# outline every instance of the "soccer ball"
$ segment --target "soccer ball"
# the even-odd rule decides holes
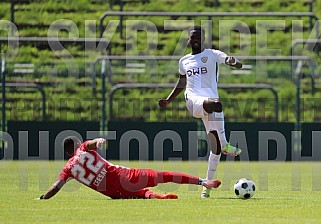
[[[251,180],[246,178],[242,178],[236,182],[234,186],[234,191],[238,198],[244,199],[248,199],[252,197],[254,195],[256,188],[254,182]]]

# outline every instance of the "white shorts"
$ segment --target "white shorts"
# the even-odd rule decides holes
[[[208,99],[208,97],[192,96],[189,95],[187,99],[186,97],[186,106],[191,115],[196,118],[201,118],[208,115],[208,113],[204,110],[203,105],[204,101]]]
[[[185,96],[186,102],[186,106],[191,115],[196,118],[201,118],[204,124],[207,133],[208,133],[213,130],[222,131],[224,130],[224,115],[223,111],[220,113],[212,112],[214,113],[209,114],[204,110],[203,106],[204,100],[208,100],[208,97],[195,96],[191,96],[189,94],[187,99]]]

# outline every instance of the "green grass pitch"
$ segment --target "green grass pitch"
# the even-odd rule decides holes
[[[212,191],[210,199],[203,199],[199,197],[201,190],[200,186],[168,184],[163,184],[153,189],[157,192],[173,192],[179,195],[179,200],[112,200],[74,181],[69,182],[56,196],[49,200],[43,201],[32,200],[45,192],[55,180],[65,161],[0,161],[0,168],[1,186],[0,201],[1,223],[222,223],[226,224],[233,223],[237,224],[244,223],[297,223],[321,223],[321,164],[314,162],[293,163],[289,162],[221,162],[217,174],[217,178],[223,181],[220,188]],[[116,164],[140,168],[150,168],[158,170],[167,170],[184,172],[203,177],[205,176],[207,161],[144,162],[112,161]],[[243,177],[247,177],[254,180],[257,190],[253,198],[246,200],[237,199],[233,191],[233,186],[236,180]]]

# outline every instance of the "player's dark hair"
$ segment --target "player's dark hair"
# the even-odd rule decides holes
[[[202,35],[205,35],[205,31],[201,26],[197,25],[194,26],[189,28],[188,30],[189,34],[190,32],[191,31],[193,30],[201,32]]]
[[[77,143],[81,143],[81,142],[77,137],[73,136],[69,136],[67,137],[63,140],[63,144],[64,150],[66,153],[71,154],[74,152],[75,148],[76,145],[77,147]]]

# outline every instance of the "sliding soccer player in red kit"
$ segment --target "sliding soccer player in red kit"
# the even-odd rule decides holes
[[[62,188],[65,183],[71,179],[75,179],[81,183],[96,191],[113,199],[176,199],[179,197],[175,194],[161,194],[155,193],[147,187],[154,187],[161,183],[166,183],[171,182],[179,184],[190,184],[203,186],[208,189],[217,188],[222,184],[219,180],[205,180],[195,176],[177,172],[166,172],[149,169],[134,169],[112,164],[100,156],[97,152],[97,148],[98,148],[107,141],[102,138],[97,138],[92,140],[88,140],[83,143],[75,136],[69,136],[63,140],[64,151],[71,157],[67,163],[63,168],[59,176],[56,181],[52,186],[45,194],[40,196],[38,199],[48,199],[52,197]]]

